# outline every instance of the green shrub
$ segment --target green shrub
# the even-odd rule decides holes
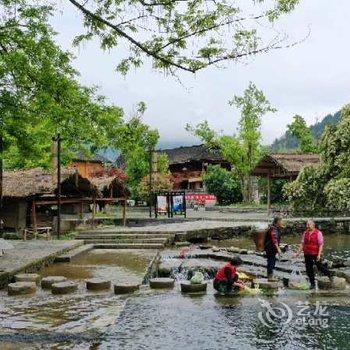
[[[240,181],[238,179],[233,173],[227,170],[222,168],[218,165],[212,165],[208,167],[208,170],[204,177],[204,184],[208,192],[216,195],[219,205],[227,205],[238,202],[242,201],[242,193]]]

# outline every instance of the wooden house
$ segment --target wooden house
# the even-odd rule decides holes
[[[90,157],[86,156],[83,154],[78,154],[71,160],[68,166],[69,168],[76,169],[82,177],[89,178],[95,177],[96,175],[104,172],[106,168],[110,167],[112,165],[111,161],[104,157],[100,155],[94,155]]]
[[[169,169],[171,173],[174,190],[204,191],[203,184],[203,177],[209,165],[219,165],[227,170],[231,170],[231,165],[229,162],[222,158],[219,151],[213,151],[209,150],[203,145],[195,145],[195,146],[172,148],[174,149],[166,149],[158,151],[160,153],[164,153],[168,156],[169,162]]]

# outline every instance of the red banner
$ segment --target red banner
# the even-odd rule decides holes
[[[186,201],[200,204],[204,204],[208,201],[215,201],[217,200],[216,196],[212,194],[202,193],[186,193]]]

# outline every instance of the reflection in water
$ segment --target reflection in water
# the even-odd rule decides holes
[[[87,279],[93,277],[93,273],[91,268],[85,266],[77,265],[76,265],[72,263],[59,263],[48,266],[44,269],[41,274],[43,277],[50,276],[63,276],[69,279],[76,280]]]

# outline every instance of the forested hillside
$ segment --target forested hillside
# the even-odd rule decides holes
[[[283,136],[277,139],[272,143],[271,148],[274,151],[278,151],[278,152],[294,150],[298,148],[298,140],[294,137],[286,132]],[[315,140],[319,140],[326,126],[331,124],[335,124],[339,122],[341,112],[339,111],[334,114],[330,114],[323,118],[322,121],[316,123],[310,127],[312,135],[314,136]]]

